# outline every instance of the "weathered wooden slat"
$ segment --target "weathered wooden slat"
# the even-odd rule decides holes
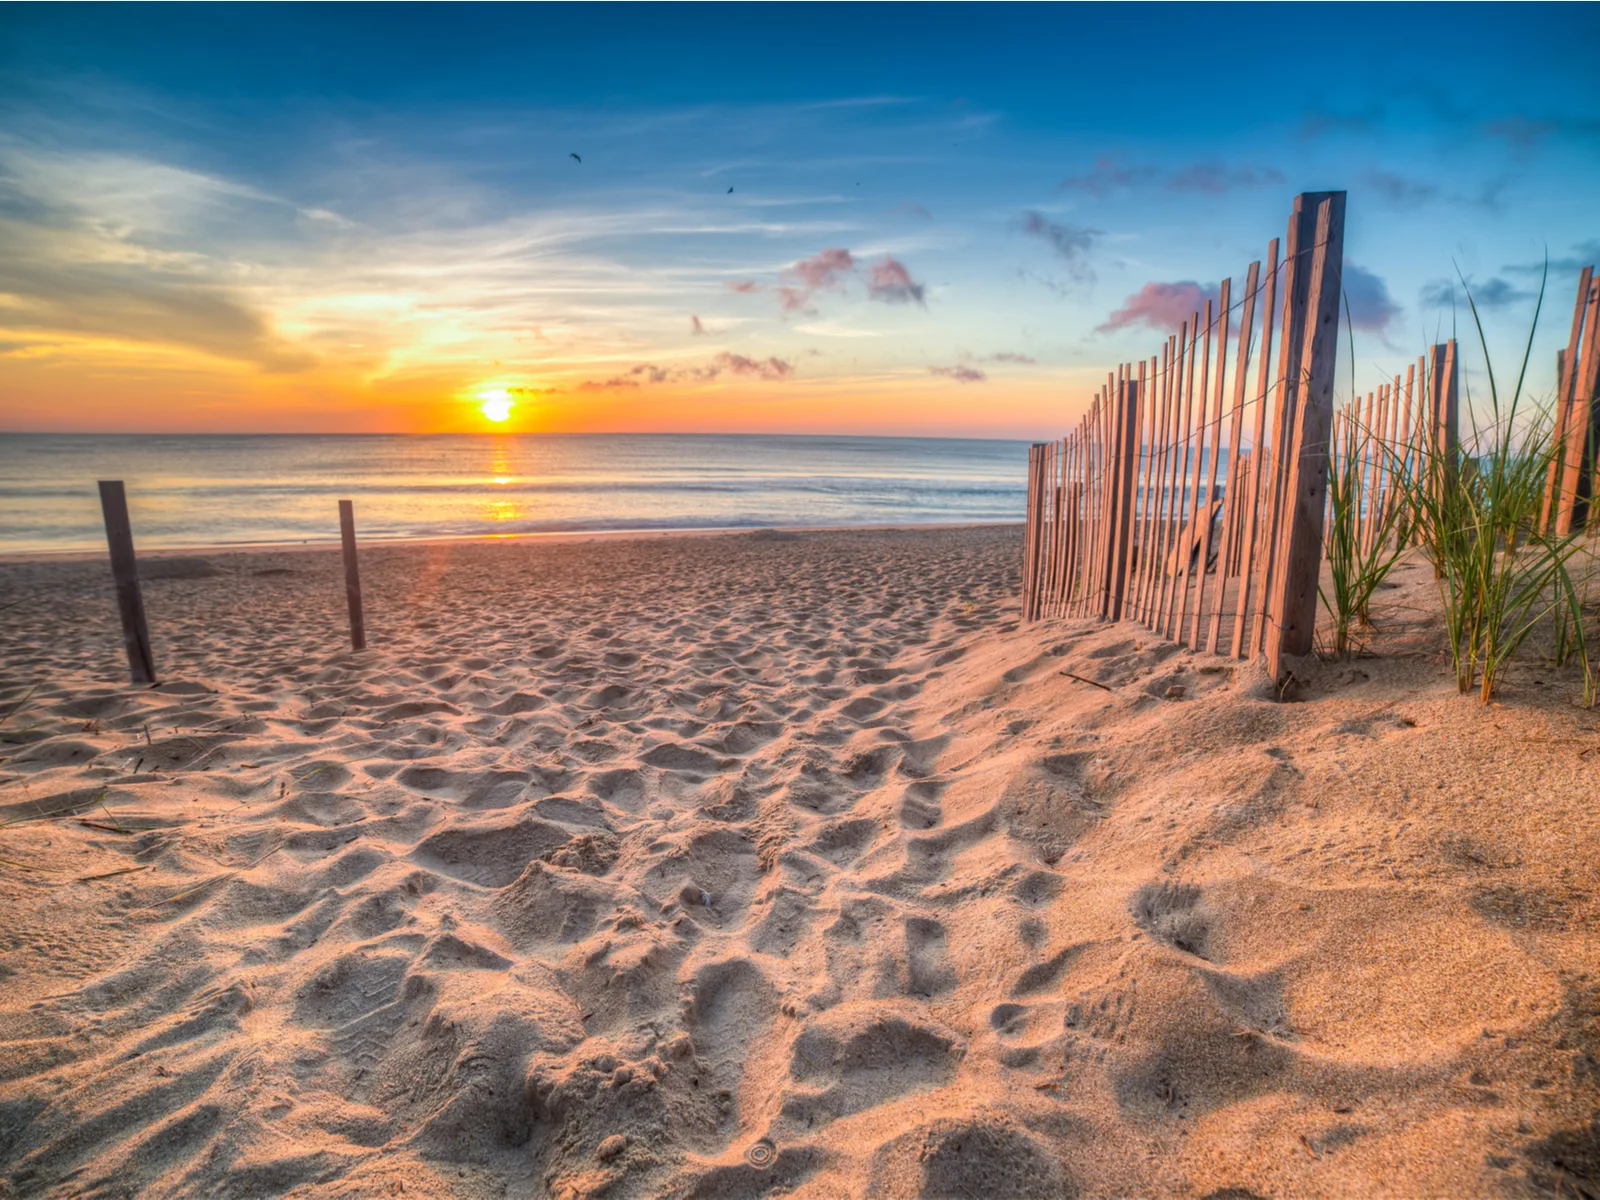
[[[1219,654],[1224,608],[1228,592],[1227,582],[1234,569],[1235,548],[1240,539],[1243,470],[1241,448],[1244,423],[1247,378],[1252,346],[1254,309],[1261,265],[1259,260],[1251,263],[1247,273],[1245,295],[1241,308],[1239,341],[1235,371],[1228,448],[1228,471],[1225,482],[1222,548],[1218,560],[1216,597],[1207,642],[1207,653]],[[1243,604],[1241,596],[1235,604]]]
[[[1224,278],[1220,284],[1218,306],[1216,370],[1212,420],[1207,439],[1208,457],[1205,503],[1214,509],[1218,502],[1217,489],[1221,452],[1220,443],[1226,392],[1226,368],[1229,328],[1231,321],[1231,278]],[[1195,612],[1189,645],[1198,650],[1207,640],[1205,619],[1209,615],[1206,606],[1208,567],[1216,547],[1215,523],[1208,520],[1204,528],[1204,538],[1199,560]],[[1220,561],[1215,574],[1218,584],[1225,584],[1225,569]],[[1220,597],[1213,586],[1212,607],[1220,607]]]
[[[1182,535],[1188,530],[1191,504],[1195,498],[1188,495],[1189,457],[1194,451],[1193,440],[1195,421],[1196,380],[1200,334],[1200,315],[1197,311],[1191,324],[1187,368],[1184,381],[1183,423],[1178,445],[1178,468],[1175,478],[1177,520],[1175,532],[1175,549],[1184,546]],[[1185,556],[1171,560],[1172,582],[1169,590],[1167,616],[1163,626],[1163,636],[1170,640],[1177,640],[1177,630],[1182,618],[1181,591],[1187,580],[1187,561]]]
[[[1566,428],[1562,433],[1562,463],[1558,512],[1555,532],[1564,538],[1574,528],[1580,502],[1586,499],[1586,492],[1581,491],[1586,467],[1590,456],[1592,387],[1588,383],[1596,353],[1596,310],[1594,302],[1593,268],[1589,267],[1580,274],[1576,319],[1582,320],[1584,331],[1581,343],[1575,348],[1569,345],[1568,359],[1573,365],[1568,368],[1565,395]]]
[[[1267,274],[1263,285],[1262,330],[1255,404],[1256,408],[1251,452],[1252,460],[1246,509],[1246,522],[1240,556],[1240,577],[1231,652],[1238,659],[1250,658],[1255,652],[1255,617],[1258,611],[1260,585],[1258,577],[1259,547],[1266,464],[1269,457],[1267,423],[1275,324],[1279,262],[1279,240],[1269,242]]]
[[[1046,442],[1038,449],[1038,536],[1038,615],[1050,616],[1048,605],[1050,601],[1050,443]]]
[[[1304,229],[1303,197],[1297,197],[1286,239],[1279,339],[1278,371],[1274,380],[1271,442],[1267,494],[1264,498],[1264,522],[1257,567],[1261,574],[1261,592],[1251,653],[1264,652],[1276,586],[1276,575],[1282,526],[1285,522],[1284,497],[1300,375],[1308,266],[1304,259],[1310,254],[1313,234]]]
[[[1106,587],[1110,549],[1110,497],[1113,407],[1111,391],[1105,388],[1102,392],[1097,414],[1096,520],[1097,524],[1096,557],[1092,569],[1091,582],[1093,591],[1091,616],[1104,618],[1108,598]]]
[[[1171,396],[1170,392],[1172,341],[1170,336],[1162,347],[1160,367],[1152,383],[1159,396],[1159,409],[1151,445],[1152,459],[1147,504],[1149,511],[1147,521],[1146,544],[1142,554],[1145,559],[1140,622],[1151,628],[1154,624],[1156,591],[1159,575],[1160,512],[1164,490],[1163,486]]]
[[[1045,548],[1047,533],[1045,521],[1044,498],[1045,494],[1043,482],[1046,466],[1046,445],[1040,444],[1035,449],[1037,459],[1030,485],[1030,509],[1033,515],[1032,530],[1034,555],[1032,588],[1034,619],[1038,619],[1044,615],[1043,597]]]
[[[1074,597],[1075,576],[1077,557],[1081,548],[1082,484],[1081,473],[1081,439],[1075,431],[1071,436],[1068,462],[1069,496],[1068,532],[1069,544],[1065,559],[1068,577],[1062,588],[1062,611],[1066,614]]]
[[[1296,212],[1314,234],[1301,325],[1305,345],[1298,361],[1302,375],[1297,388],[1291,455],[1286,465],[1285,520],[1278,551],[1265,650],[1269,675],[1282,682],[1286,657],[1310,654],[1313,648],[1322,552],[1328,468],[1327,439],[1331,425],[1343,259],[1345,193],[1338,191],[1297,196]]]
[[[1054,616],[1053,597],[1055,576],[1059,569],[1059,561],[1057,540],[1060,516],[1058,490],[1056,486],[1057,468],[1056,444],[1052,441],[1042,447],[1042,472],[1044,477],[1042,488],[1042,511],[1044,516],[1041,540],[1041,612],[1044,617]]]
[[[1074,617],[1078,610],[1078,590],[1082,587],[1083,571],[1083,537],[1085,533],[1083,526],[1083,422],[1081,418],[1076,429],[1072,430],[1072,553],[1067,561],[1072,579],[1067,586],[1067,599],[1062,612]]]
[[[1202,510],[1209,512],[1209,506],[1202,499],[1200,490],[1203,472],[1214,317],[1213,302],[1207,299],[1202,338],[1202,363],[1195,400],[1194,428],[1191,440],[1193,463],[1187,490],[1190,497],[1191,522],[1196,522]],[[1181,645],[1192,645],[1195,638],[1185,630],[1191,617],[1191,598],[1195,590],[1195,576],[1204,570],[1204,562],[1195,563],[1195,555],[1186,551],[1181,562],[1182,574],[1181,594],[1177,611],[1175,640]],[[1201,531],[1196,523],[1196,534]]]
[[[1162,515],[1162,525],[1159,545],[1161,578],[1156,601],[1156,622],[1153,628],[1160,636],[1166,637],[1172,587],[1168,556],[1181,522],[1177,481],[1183,467],[1182,414],[1184,407],[1184,366],[1188,357],[1189,323],[1181,325],[1171,369],[1172,409],[1168,438],[1168,460],[1165,466],[1165,494]]]
[[[1087,413],[1080,419],[1076,435],[1076,449],[1079,496],[1078,501],[1078,526],[1073,567],[1074,579],[1070,613],[1074,616],[1081,616],[1084,608],[1084,583],[1092,534],[1091,505],[1089,426],[1089,417]]]
[[[1377,548],[1376,544],[1382,529],[1382,507],[1386,462],[1389,444],[1387,430],[1390,406],[1390,387],[1386,382],[1378,389],[1375,424],[1371,436],[1367,485],[1367,518],[1364,545],[1369,553]]]
[[[1105,525],[1105,554],[1097,584],[1102,595],[1100,617],[1109,619],[1112,607],[1112,592],[1117,554],[1117,492],[1120,474],[1120,447],[1124,436],[1121,400],[1122,381],[1120,369],[1109,376],[1106,388],[1106,437],[1105,485],[1102,500]]]
[[[1581,357],[1577,384],[1579,401],[1578,414],[1588,429],[1583,446],[1584,452],[1576,488],[1577,501],[1574,506],[1572,529],[1588,524],[1593,510],[1600,456],[1600,278],[1591,281],[1584,351]]]
[[[1092,581],[1098,541],[1097,499],[1098,491],[1097,469],[1098,451],[1097,439],[1098,417],[1097,399],[1091,406],[1085,420],[1085,552],[1080,577],[1080,602],[1077,615],[1086,616],[1091,613],[1093,601]]]
[[[1129,377],[1130,369],[1125,367],[1121,384],[1121,440],[1116,452],[1119,460],[1112,518],[1114,527],[1113,540],[1115,547],[1111,569],[1111,592],[1108,616],[1111,620],[1123,620],[1127,601],[1132,552],[1134,505],[1138,474],[1140,382]]]
[[[1150,464],[1149,449],[1155,409],[1152,394],[1146,389],[1150,378],[1147,360],[1141,359],[1137,366],[1137,382],[1140,394],[1138,427],[1136,434],[1136,451],[1135,474],[1132,482],[1133,494],[1132,530],[1130,536],[1130,577],[1123,615],[1124,619],[1140,621],[1142,610],[1141,587],[1147,547],[1145,536],[1147,485]]]
[[[1559,360],[1558,382],[1552,443],[1555,452],[1549,463],[1542,515],[1542,526],[1554,532],[1558,524],[1561,510],[1565,504],[1564,466],[1569,450],[1569,432],[1574,423],[1572,412],[1583,325],[1586,313],[1588,288],[1594,268],[1585,266],[1581,271],[1566,350]]]
[[[1358,544],[1363,547],[1367,546],[1372,535],[1376,496],[1375,491],[1377,469],[1376,456],[1379,446],[1377,430],[1377,415],[1380,410],[1380,391],[1369,391],[1359,436],[1356,443],[1360,450],[1357,501],[1359,505],[1357,526]]]

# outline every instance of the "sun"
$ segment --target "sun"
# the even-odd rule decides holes
[[[495,423],[502,423],[509,419],[515,403],[510,394],[505,388],[488,390],[478,393],[477,397],[480,401],[479,410],[486,419]]]

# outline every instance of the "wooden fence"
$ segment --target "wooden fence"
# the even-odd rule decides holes
[[[1153,357],[1111,372],[1084,419],[1064,439],[1031,447],[1024,574],[1024,617],[1081,616],[1136,620],[1160,635],[1196,649],[1245,659],[1263,653],[1273,677],[1282,678],[1284,656],[1311,652],[1320,568],[1338,333],[1345,194],[1305,193],[1295,199],[1281,263],[1277,239],[1269,245],[1266,269],[1252,262],[1241,297],[1234,301],[1229,280]],[[1226,366],[1235,320],[1238,340],[1231,383]]]
[[[1263,655],[1274,679],[1283,679],[1283,657],[1312,651],[1330,462],[1354,491],[1355,543],[1370,552],[1381,538],[1415,539],[1415,525],[1394,509],[1403,494],[1398,472],[1418,469],[1425,454],[1449,464],[1460,457],[1460,367],[1455,339],[1435,345],[1401,376],[1333,411],[1332,388],[1337,348],[1344,194],[1320,193],[1297,197],[1282,262],[1277,239],[1269,245],[1265,271],[1251,263],[1241,298],[1233,300],[1230,280],[1151,358],[1113,371],[1076,428],[1061,440],[1030,447],[1023,600],[1025,620],[1056,616],[1135,620],[1160,635],[1196,650],[1243,659]],[[1600,443],[1600,272],[1583,269],[1567,349],[1558,354],[1554,444],[1543,516],[1546,527],[1563,536],[1584,525],[1593,497]],[[1231,383],[1226,366],[1232,336],[1238,338]]]
[[[1397,509],[1404,499],[1401,473],[1423,474],[1424,453],[1439,456],[1436,461],[1453,462],[1459,455],[1459,371],[1456,341],[1436,344],[1402,375],[1361,397],[1354,396],[1336,411],[1331,456],[1333,468],[1350,491],[1355,545],[1369,555],[1391,537],[1402,543],[1416,539],[1416,525]]]

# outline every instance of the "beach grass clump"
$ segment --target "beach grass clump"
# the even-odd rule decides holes
[[[1371,628],[1371,601],[1405,550],[1400,528],[1404,506],[1392,491],[1375,504],[1369,474],[1384,467],[1383,443],[1357,419],[1353,403],[1346,418],[1337,423],[1330,449],[1331,462],[1328,481],[1328,518],[1324,538],[1324,553],[1332,588],[1318,591],[1333,621],[1333,654],[1340,659],[1349,656],[1360,630]]]
[[[1507,664],[1537,628],[1550,624],[1559,644],[1558,656],[1581,661],[1587,680],[1591,674],[1582,601],[1568,566],[1577,547],[1576,535],[1557,536],[1542,523],[1546,483],[1557,442],[1550,410],[1524,403],[1523,390],[1533,338],[1531,327],[1518,379],[1507,403],[1502,398],[1476,306],[1467,288],[1467,297],[1483,351],[1489,396],[1489,412],[1477,414],[1468,391],[1465,408],[1473,427],[1466,447],[1437,444],[1426,437],[1408,451],[1392,455],[1396,479],[1417,538],[1438,578],[1446,639],[1460,693],[1469,695],[1476,686],[1482,702],[1489,702]]]

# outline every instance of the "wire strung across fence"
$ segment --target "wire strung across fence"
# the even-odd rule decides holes
[[[1061,440],[1031,447],[1024,575],[1024,617],[1091,616],[1132,619],[1183,645],[1238,657],[1266,654],[1269,670],[1278,677],[1284,656],[1309,653],[1314,624],[1338,330],[1345,194],[1333,192],[1297,196],[1281,264],[1277,239],[1270,243],[1265,274],[1252,263],[1240,303],[1237,360],[1230,389],[1226,362],[1232,321],[1231,282],[1152,357],[1113,371],[1078,427]],[[1259,345],[1254,396],[1247,386],[1253,351]],[[1246,413],[1254,429],[1246,442]]]

